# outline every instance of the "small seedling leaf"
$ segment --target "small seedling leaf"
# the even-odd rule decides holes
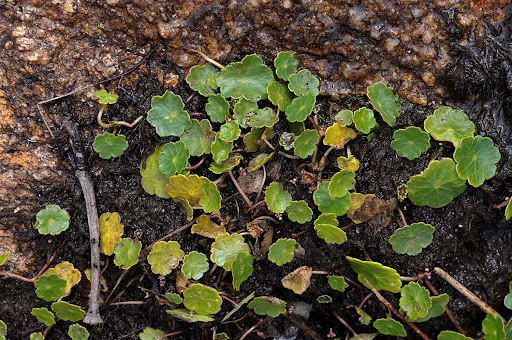
[[[298,268],[281,279],[281,282],[284,287],[291,290],[300,295],[305,292],[310,285],[311,284],[310,279],[312,275],[312,268],[305,266],[303,266]]]
[[[342,198],[346,196],[350,190],[352,190],[355,186],[355,173],[351,171],[347,170],[341,170],[333,176],[329,182],[328,186],[329,196],[336,198]]]
[[[309,93],[302,96],[294,98],[290,104],[286,108],[285,112],[288,122],[302,122],[312,113],[314,106],[316,102],[316,95]]]
[[[278,122],[279,118],[278,112],[269,107],[264,108],[256,110],[256,114],[249,116],[249,125],[255,128],[271,127]]]
[[[338,113],[335,117],[336,122],[342,127],[351,125],[353,122],[353,112],[350,110],[343,110],[339,112]]]
[[[217,188],[216,184],[212,182],[208,179],[205,179],[201,187],[203,193],[199,201],[199,203],[202,207],[204,211],[208,213],[215,211],[219,211],[221,206],[221,202],[222,198]]]
[[[432,302],[428,290],[421,286],[417,283],[412,281],[407,285],[401,288],[401,297],[399,303],[401,310],[405,311],[408,317],[415,321],[418,318],[426,316],[427,312],[432,306]]]
[[[258,104],[247,100],[242,98],[234,105],[233,112],[233,119],[243,128],[247,128],[249,120],[249,113],[255,113],[258,108]]]
[[[399,254],[407,254],[411,256],[417,256],[422,250],[424,248],[431,244],[433,239],[433,235],[435,228],[429,224],[419,222],[397,229],[394,234],[390,237],[389,242],[392,246],[394,251]]]
[[[93,147],[94,151],[98,153],[100,158],[105,159],[120,157],[128,147],[128,143],[126,140],[126,136],[122,135],[116,135],[107,132],[96,136],[93,143]]]
[[[410,160],[417,158],[422,154],[420,153],[426,152],[430,146],[430,135],[417,127],[412,126],[405,129],[401,129],[394,132],[393,136],[394,140],[390,144],[392,148],[396,151],[397,155],[401,157],[405,157]]]
[[[294,148],[294,154],[304,159],[313,154],[316,148],[318,143],[320,140],[320,136],[316,130],[305,130],[295,139]]]
[[[183,300],[179,294],[175,293],[171,293],[167,292],[169,293],[165,293],[165,298],[171,302],[177,305],[180,305],[183,301]]]
[[[9,254],[7,253],[3,253],[5,254],[1,254],[0,257],[0,266],[2,266],[5,262],[9,256]]]
[[[31,312],[32,315],[36,317],[38,321],[45,324],[46,326],[50,326],[56,323],[55,319],[55,315],[45,307],[41,307],[43,308],[33,308]]]
[[[333,275],[328,278],[328,282],[331,288],[335,290],[337,290],[341,292],[344,292],[347,287],[349,286],[346,282],[343,276],[339,276]]]
[[[143,161],[141,161],[140,166],[141,184],[145,192],[151,195],[156,195],[161,198],[170,198],[165,189],[168,179],[165,175],[160,172],[158,162],[158,157],[164,147],[160,145],[156,147],[154,152],[146,158],[145,164],[145,168],[143,168]]]
[[[291,51],[280,51],[274,61],[274,65],[276,69],[276,73],[279,78],[286,81],[289,80],[290,75],[296,72],[299,63]]]
[[[505,210],[505,216],[506,220],[510,220],[508,219],[512,218],[512,197],[510,197]]]
[[[244,57],[241,62],[232,63],[216,74],[215,79],[220,89],[223,96],[238,99],[242,97],[252,102],[256,102],[267,97],[266,89],[269,83],[274,80],[273,72],[265,65],[259,56],[253,54]]]
[[[368,261],[364,261],[347,256],[346,258],[352,268],[358,275],[358,280],[366,287],[370,289],[370,287],[366,281],[367,279],[376,290],[386,290],[395,293],[400,292],[401,285],[400,276],[395,269],[388,267],[376,262]]]
[[[201,315],[206,315],[215,314],[219,312],[221,308],[222,300],[218,293],[215,289],[195,283],[188,288],[184,290],[183,295],[184,296],[183,300],[184,306],[188,309]]]
[[[230,312],[225,315],[221,322],[224,322],[244,305],[247,303],[254,297],[255,293],[256,292],[253,292],[247,296],[239,303],[238,302],[238,306],[234,307]]]
[[[288,215],[289,221],[296,222],[302,224],[311,221],[313,214],[312,210],[305,201],[301,200],[302,201],[293,201],[287,206],[285,210]]]
[[[81,278],[81,274],[79,270],[74,268],[73,264],[67,261],[58,264],[53,268],[46,270],[43,275],[46,276],[54,274],[58,275],[62,279],[66,281],[66,285],[63,297],[64,296],[68,296],[70,293],[72,288],[80,282]]]
[[[314,229],[316,230],[318,237],[324,239],[326,243],[333,244],[341,244],[347,240],[346,232],[337,227],[339,223],[334,213],[322,213],[314,222]]]
[[[151,266],[152,272],[163,276],[170,274],[173,269],[177,267],[179,263],[184,257],[184,253],[180,246],[179,242],[173,241],[160,241],[155,243],[150,253],[147,257],[148,262]]]
[[[118,96],[114,93],[108,92],[104,89],[101,90],[95,93],[95,96],[98,97],[98,100],[100,104],[115,104],[117,101]]]
[[[218,133],[215,138],[215,140],[212,145],[212,153],[213,159],[215,163],[221,163],[226,160],[229,156],[233,148],[233,142],[226,142],[220,139],[218,135]]]
[[[58,318],[64,321],[79,322],[77,321],[83,320],[86,314],[84,310],[82,310],[79,306],[63,301],[59,301],[52,303],[51,307],[57,318]]]
[[[482,331],[485,335],[484,338],[486,340],[501,340],[505,339],[505,335],[504,324],[502,319],[491,314],[487,314],[485,318],[482,323]]]
[[[416,322],[424,322],[441,315],[445,312],[445,307],[449,301],[449,297],[448,294],[442,294],[438,296],[432,296],[431,299],[432,303],[432,307],[428,310],[427,314],[423,317],[418,318],[414,320],[407,316],[405,317],[407,321]]]
[[[292,198],[289,192],[283,188],[283,187],[280,183],[274,182],[269,185],[269,186],[266,190],[266,194],[265,201],[268,207],[272,212],[279,213],[283,213],[290,204],[292,202]]]
[[[68,334],[71,338],[73,340],[86,340],[88,339],[90,335],[86,328],[78,324],[73,324],[69,326],[68,330]]]
[[[139,338],[142,340],[154,340],[167,339],[167,337],[162,338],[162,336],[166,334],[163,330],[158,329],[154,329],[150,327],[145,327],[147,328],[144,328],[143,332],[139,333]]]
[[[279,140],[279,145],[283,147],[286,151],[288,151],[294,148],[294,145],[296,137],[293,133],[284,132],[280,135]]]
[[[393,89],[389,87],[385,84],[381,82],[379,82],[367,88],[367,95],[370,99],[370,103],[381,115],[384,121],[390,126],[394,126],[402,108],[398,100],[398,94],[394,94]]]
[[[321,213],[333,213],[337,216],[342,216],[350,209],[352,205],[352,201],[350,193],[345,196],[341,198],[331,197],[328,190],[329,182],[322,182],[318,185],[317,190],[313,194],[314,203],[316,204],[318,208]]]
[[[121,221],[120,215],[116,212],[110,213],[107,212],[102,214],[99,218],[100,247],[101,253],[102,253],[108,256],[112,255],[114,252],[114,248],[121,242],[121,238],[124,233],[124,227]]]
[[[295,250],[296,240],[292,239],[280,238],[275,243],[270,246],[268,255],[268,259],[272,262],[279,266],[281,266],[293,260]]]
[[[235,121],[227,121],[221,126],[219,131],[217,134],[221,140],[225,141],[226,142],[232,142],[237,139],[239,138],[241,131],[237,122]]]
[[[179,173],[185,169],[188,163],[188,160],[190,156],[190,151],[182,141],[178,141],[176,142],[172,142],[166,143],[163,147],[162,152],[159,154],[158,159],[159,169],[161,173],[168,177],[174,176],[175,174]]]
[[[263,153],[259,154],[254,158],[252,159],[251,160],[246,168],[248,172],[253,172],[259,169],[271,159],[274,155],[274,153],[269,154]]]
[[[295,95],[299,96],[303,96],[311,94],[315,97],[319,94],[319,81],[308,69],[304,69],[296,73],[292,74],[288,77],[289,82],[288,87]]]
[[[216,133],[212,131],[212,127],[209,120],[204,119],[200,121],[193,119],[191,121],[191,128],[187,129],[182,135],[179,139],[185,144],[189,151],[191,156],[201,156],[204,154],[211,154],[211,146],[215,139],[215,135]]]
[[[512,310],[512,282],[509,282],[509,293],[505,296],[504,300],[504,304],[507,308]]]
[[[438,335],[437,340],[472,340],[472,338],[464,336],[463,334],[457,332],[449,331],[441,331]]]
[[[253,265],[253,260],[254,262],[253,256],[248,253],[244,252],[239,252],[235,260],[232,264],[233,287],[238,291],[240,290],[241,283],[249,278],[252,274],[254,270]]]
[[[435,160],[430,162],[426,170],[421,174],[412,176],[407,183],[408,191],[408,196],[412,203],[419,206],[427,205],[428,207],[439,208],[449,204],[452,200],[466,189],[466,185],[464,180],[460,179],[456,171],[455,162],[449,158],[444,158],[440,161]]]
[[[267,315],[271,317],[271,318],[275,318],[281,314],[286,314],[286,302],[277,298],[273,297],[266,296],[262,296],[253,299],[249,304],[248,307],[254,310],[255,313],[259,315]]]
[[[115,265],[120,267],[125,270],[137,264],[142,247],[142,243],[138,240],[133,240],[129,238],[123,238],[120,244],[115,247],[114,254],[115,254],[114,263]]]
[[[45,208],[39,211],[36,216],[36,223],[35,227],[37,228],[39,233],[45,235],[49,234],[52,235],[56,235],[68,229],[69,227],[70,216],[66,210],[62,209],[57,205],[52,204],[48,204]]]
[[[381,334],[386,335],[405,337],[407,336],[407,334],[402,324],[399,322],[395,320],[390,318],[385,318],[387,319],[378,319],[374,321],[373,325]]]
[[[493,141],[488,137],[475,136],[477,137],[466,137],[461,140],[460,146],[456,148],[453,157],[456,163],[457,163],[456,168],[457,173],[461,179],[466,180],[474,187],[480,186],[484,181],[493,177],[496,172],[496,163],[500,160],[501,156],[499,150],[494,145]]]
[[[442,106],[435,110],[433,115],[429,115],[424,122],[424,129],[435,139],[439,141],[450,141],[457,148],[464,137],[473,137],[475,130],[475,125],[463,111],[446,106]]]
[[[217,73],[216,69],[210,65],[194,65],[190,70],[186,80],[191,89],[206,97],[215,93],[209,85],[208,82],[209,77]]]
[[[208,322],[215,321],[215,319],[209,316],[197,314],[198,313],[194,313],[187,309],[174,309],[170,310],[166,310],[167,313],[177,318],[190,323],[191,322]]]
[[[211,221],[209,216],[203,215],[197,219],[196,223],[192,226],[191,231],[192,234],[198,234],[202,236],[215,239],[218,235],[226,233],[226,229],[222,226],[222,227]]]
[[[291,104],[292,100],[292,95],[288,89],[285,85],[277,81],[272,81],[267,87],[268,98],[272,103],[278,107],[280,111],[285,111],[287,107]]]
[[[211,261],[222,267],[227,271],[231,271],[233,262],[236,260],[238,253],[243,252],[250,253],[250,248],[241,235],[237,234],[230,234],[226,233],[217,236],[214,243],[211,246],[211,255],[210,257]]]
[[[196,251],[192,251],[184,257],[183,262],[182,269],[181,269],[186,278],[189,279],[199,280],[208,269],[209,269],[208,260],[205,254]]]
[[[56,274],[54,274],[47,276],[42,276],[37,279],[34,284],[36,288],[36,295],[41,298],[48,302],[51,301],[56,300],[65,294],[64,293],[66,286],[66,280],[62,279]]]
[[[365,134],[371,133],[369,132],[376,127],[377,123],[374,117],[373,111],[365,107],[363,107],[353,112],[353,120],[355,124],[356,129],[361,132]]]
[[[327,128],[323,142],[324,145],[332,146],[338,149],[343,149],[346,143],[353,139],[357,137],[356,133],[353,129],[346,127],[341,127],[338,123],[334,123],[334,124]]]
[[[339,156],[337,160],[338,167],[342,170],[348,170],[354,172],[358,170],[359,168],[359,160],[358,160],[353,156],[346,157],[342,156]]]
[[[161,137],[174,136],[178,137],[182,135],[184,131],[192,126],[191,120],[189,114],[185,111],[183,102],[180,96],[176,95],[173,92],[167,91],[161,96],[154,96],[151,101],[151,108],[148,112],[147,119],[150,124],[156,128],[157,134]]]
[[[243,155],[236,153],[234,153],[229,155],[227,159],[225,160],[220,164],[215,163],[211,163],[210,167],[209,168],[210,171],[216,174],[220,174],[228,172],[232,170],[237,166],[239,165],[241,160],[243,159]]]

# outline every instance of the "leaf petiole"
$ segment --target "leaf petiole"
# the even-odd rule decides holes
[[[104,111],[107,107],[107,104],[102,104],[97,116],[97,121],[100,126],[104,128],[110,128],[119,125],[123,125],[128,127],[132,127],[136,125],[143,117],[144,116],[139,116],[136,120],[131,123],[128,123],[124,121],[114,121],[108,124],[103,122],[102,119],[102,115]]]

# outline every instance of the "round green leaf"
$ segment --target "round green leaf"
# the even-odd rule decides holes
[[[472,338],[464,336],[464,335],[457,332],[449,331],[444,331],[440,332],[437,338],[437,340],[472,340]]]
[[[285,111],[286,117],[289,122],[301,122],[305,120],[309,116],[313,110],[316,100],[316,95],[309,93],[302,96],[293,99],[290,105],[288,105]]]
[[[83,320],[86,314],[84,310],[82,310],[79,306],[63,301],[59,301],[52,303],[51,307],[57,318],[58,318],[64,321],[79,322],[77,321]]]
[[[249,126],[249,113],[255,113],[258,108],[258,104],[247,100],[242,98],[234,105],[233,112],[233,118],[241,127],[246,128]]]
[[[147,257],[148,262],[151,266],[152,272],[163,276],[168,275],[173,269],[177,267],[179,263],[184,257],[184,252],[182,251],[179,243],[175,241],[163,242],[165,241],[160,241],[155,243],[150,253]]]
[[[68,229],[69,227],[70,216],[66,210],[60,208],[60,206],[52,204],[48,204],[45,208],[39,211],[36,216],[36,223],[35,227],[37,228],[39,233],[45,235],[49,234],[52,235],[56,235]]]
[[[391,147],[396,151],[397,155],[401,157],[405,157],[410,160],[412,160],[419,157],[422,153],[427,151],[430,146],[430,135],[417,127],[408,127],[408,128],[395,131],[393,135],[394,140],[391,143]]]
[[[469,117],[462,111],[457,109],[454,109],[448,106],[442,106],[435,110],[433,115],[429,115],[424,122],[424,129],[435,139],[439,141],[449,141],[453,143],[455,147],[459,147],[461,140],[465,137],[471,137],[474,135],[475,129],[474,123],[470,121]]]
[[[342,216],[349,210],[352,205],[352,201],[350,193],[347,193],[344,197],[338,198],[330,196],[328,190],[329,182],[321,182],[313,194],[314,203],[318,206],[319,211],[322,213],[333,213],[337,216]]]
[[[279,78],[286,81],[288,80],[290,75],[296,72],[299,62],[296,60],[291,51],[280,51],[274,61],[274,65],[276,69],[276,73]]]
[[[100,104],[115,104],[117,101],[118,96],[114,93],[108,92],[104,89],[101,90],[95,93],[95,96],[98,97],[98,100]]]
[[[275,243],[270,246],[268,255],[268,259],[272,262],[279,266],[281,266],[293,260],[295,251],[296,240],[292,239],[279,238]]]
[[[292,202],[292,198],[288,191],[286,191],[280,183],[274,182],[269,185],[269,186],[266,190],[266,194],[265,201],[268,207],[272,212],[279,213],[283,213],[290,204]]]
[[[441,315],[445,312],[445,307],[449,301],[449,297],[448,294],[442,294],[438,296],[432,296],[431,299],[432,303],[432,307],[428,310],[427,314],[423,317],[418,318],[414,320],[413,320],[409,317],[406,314],[406,319],[407,321],[420,322],[424,322]]]
[[[328,278],[328,282],[331,288],[335,290],[337,290],[341,292],[344,292],[347,287],[349,286],[346,282],[343,276],[339,276],[333,275]]]
[[[320,140],[320,136],[316,130],[305,130],[295,139],[294,146],[294,154],[304,159],[313,154],[316,148],[318,143]]]
[[[338,112],[336,116],[335,117],[336,122],[342,127],[351,125],[353,122],[353,112],[350,110],[343,110],[339,112]]]
[[[421,174],[412,176],[407,183],[408,195],[413,204],[420,206],[426,205],[430,207],[437,208],[442,207],[448,204],[457,196],[466,190],[466,182],[458,177],[455,167],[455,162],[449,158],[444,158],[440,161],[435,160],[430,162],[426,170]]]
[[[482,331],[485,335],[485,340],[501,340],[505,339],[505,334],[503,321],[502,319],[491,314],[487,314],[485,318],[482,323]]]
[[[124,269],[128,269],[134,265],[137,264],[141,249],[142,243],[138,240],[133,240],[129,238],[123,238],[120,244],[117,245],[114,250],[115,257],[114,260],[114,264]]]
[[[221,163],[228,158],[233,148],[233,142],[226,142],[220,139],[218,135],[218,133],[215,138],[215,140],[212,145],[212,156],[215,163]]]
[[[189,279],[199,280],[208,269],[209,269],[208,260],[205,254],[196,251],[192,251],[184,257],[183,262],[182,271],[186,278]]]
[[[386,290],[395,293],[399,292],[402,285],[399,274],[392,268],[384,266],[380,263],[369,261],[364,261],[347,256],[346,258],[352,268],[358,275],[358,279],[365,287],[370,288],[370,287],[366,281],[367,279],[376,290]]]
[[[201,187],[203,194],[200,199],[199,202],[205,212],[219,211],[221,206],[221,202],[222,198],[219,192],[216,184],[207,179],[203,183]]]
[[[68,334],[71,338],[73,340],[86,340],[88,339],[90,335],[86,328],[78,324],[73,324],[69,326],[68,330]]]
[[[185,130],[191,128],[191,122],[189,114],[185,111],[183,102],[180,96],[176,95],[172,92],[167,91],[161,96],[154,96],[151,101],[151,108],[148,113],[147,119],[150,124],[156,128],[156,132],[160,137],[175,136],[180,137]]]
[[[401,288],[401,297],[399,301],[399,304],[402,310],[406,312],[407,316],[414,320],[421,317],[425,316],[432,305],[432,302],[430,296],[429,291],[415,282],[412,281],[407,285]]]
[[[166,187],[168,180],[166,176],[160,172],[158,162],[158,157],[162,151],[163,146],[159,145],[152,154],[147,157],[145,161],[145,167],[143,167],[144,162],[141,160],[140,166],[141,184],[145,192],[151,195],[156,195],[161,198],[170,198],[166,191]]]
[[[313,213],[311,209],[305,201],[301,200],[302,201],[293,201],[287,206],[285,210],[288,215],[288,217],[292,222],[296,222],[302,224],[311,221]]]
[[[186,146],[189,150],[191,156],[201,156],[204,154],[210,154],[213,141],[215,140],[215,135],[216,133],[212,131],[212,127],[209,120],[205,119],[201,120],[200,122],[195,119],[192,119],[191,122],[192,123],[191,128],[187,129],[182,135],[180,139]]]
[[[365,107],[363,107],[353,112],[353,120],[355,124],[356,129],[364,134],[368,134],[377,124],[376,120],[375,120],[373,111]]]
[[[272,108],[266,107],[265,108],[256,110],[256,114],[250,116],[249,119],[250,125],[255,128],[271,127],[278,122],[279,118],[278,111],[274,111]]]
[[[117,157],[121,156],[128,147],[128,143],[124,135],[116,135],[109,133],[104,133],[95,137],[95,141],[93,143],[93,147],[94,151],[98,153],[100,158],[104,159],[108,159]]]
[[[261,315],[267,315],[273,318],[275,318],[281,314],[286,314],[286,302],[277,298],[273,297],[266,296],[262,296],[253,299],[248,305],[249,308],[253,309],[256,314]]]
[[[34,284],[36,288],[36,295],[41,298],[48,302],[49,301],[57,300],[59,298],[64,295],[65,290],[66,286],[66,280],[62,279],[56,274],[52,274],[47,276],[41,276],[36,280]]]
[[[304,69],[296,73],[292,74],[288,77],[289,82],[288,87],[295,95],[299,96],[303,96],[307,94],[312,94],[315,98],[319,93],[318,86],[319,88],[319,79],[312,75],[312,74],[309,70]]]
[[[185,307],[190,310],[202,315],[215,314],[221,310],[222,299],[216,290],[212,288],[195,283],[188,288],[184,290],[183,295],[184,296],[183,301]]]
[[[167,337],[162,338],[162,336],[166,334],[163,330],[158,329],[154,329],[150,327],[145,327],[147,328],[144,328],[143,332],[139,333],[139,338],[142,340],[154,340],[167,339]]]
[[[280,111],[284,111],[287,107],[292,101],[292,95],[288,89],[285,85],[277,81],[272,81],[267,87],[268,98],[272,103],[278,107]]]
[[[206,97],[210,95],[214,94],[214,92],[210,86],[208,85],[208,81],[209,77],[217,73],[216,69],[212,66],[207,64],[208,65],[196,65],[191,68],[187,77],[186,76],[186,81],[193,90],[197,92]]]
[[[411,256],[416,256],[426,247],[432,243],[433,235],[435,228],[429,224],[419,222],[400,228],[390,237],[389,242],[392,246],[394,251],[400,254],[407,254]]]
[[[394,126],[399,115],[401,110],[401,106],[398,100],[398,94],[394,94],[393,89],[389,87],[385,84],[380,81],[372,86],[367,87],[367,95],[370,99],[370,103],[381,115],[384,121],[390,126]]]
[[[333,176],[329,182],[328,186],[329,196],[337,198],[342,198],[346,196],[350,190],[352,190],[355,186],[355,173],[349,170],[341,170]]]
[[[314,229],[316,230],[318,237],[324,239],[326,243],[331,244],[341,244],[347,240],[346,232],[337,227],[339,223],[337,219],[336,214],[332,213],[322,213],[314,222]]]
[[[205,112],[209,115],[212,122],[223,123],[226,119],[229,113],[229,104],[225,98],[220,94],[209,95],[207,103],[205,106]]]
[[[402,324],[399,322],[395,320],[390,318],[385,318],[387,319],[377,319],[373,324],[373,325],[381,334],[386,335],[405,337],[407,336],[407,334]]]
[[[159,169],[165,176],[170,177],[182,171],[186,168],[190,154],[189,150],[183,142],[180,141],[176,142],[170,142],[164,145],[161,153],[159,154],[158,159]]]
[[[265,65],[260,57],[253,54],[243,58],[241,62],[232,63],[216,74],[215,79],[221,90],[222,95],[227,98],[229,97],[237,99],[244,98],[252,102],[256,102],[267,97],[266,89],[269,83],[274,79],[272,71]]]
[[[253,260],[254,262],[253,256],[248,253],[244,252],[239,252],[235,260],[232,265],[233,286],[238,292],[240,289],[241,283],[249,278],[252,274],[254,270],[253,265]]]
[[[231,271],[233,262],[236,260],[238,253],[245,252],[250,254],[250,250],[249,246],[241,235],[237,234],[231,234],[225,233],[217,236],[214,242],[211,247],[211,255],[210,257],[211,261],[222,267],[227,271]]]
[[[241,131],[237,122],[235,121],[228,121],[221,126],[219,131],[217,134],[221,140],[225,141],[226,142],[232,142],[237,139],[239,138]]]
[[[56,323],[55,319],[55,315],[45,307],[41,307],[43,308],[33,308],[31,312],[32,315],[36,317],[38,321],[45,324],[46,326],[50,326]]]
[[[480,186],[485,180],[494,177],[496,170],[496,163],[500,160],[501,156],[499,151],[494,145],[492,140],[488,137],[475,136],[477,137],[466,137],[462,139],[460,146],[456,148],[453,156],[456,163],[457,163],[456,167],[457,173],[461,179],[468,180],[469,184],[475,187]]]

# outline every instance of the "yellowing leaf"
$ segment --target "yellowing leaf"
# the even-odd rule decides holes
[[[329,145],[334,147],[340,149],[344,148],[345,144],[349,141],[353,139],[357,136],[356,132],[352,129],[347,127],[341,127],[338,123],[334,123],[333,125],[327,128],[325,135],[324,142],[323,140],[324,145]]]
[[[210,217],[206,215],[203,215],[198,218],[196,223],[192,226],[191,231],[192,234],[198,234],[202,236],[215,239],[218,235],[226,233],[226,229],[224,227],[217,224],[211,221]]]
[[[301,294],[306,291],[306,290],[310,285],[310,279],[312,275],[312,268],[305,266],[298,268],[284,277],[281,281],[284,287],[293,291],[297,294]]]
[[[347,211],[347,215],[354,223],[358,224],[364,222],[366,222],[373,226],[384,228],[390,223],[393,215],[393,211],[396,207],[398,201],[394,198],[386,201],[379,198],[372,194],[365,195],[358,193],[351,193],[352,203],[352,207]]]
[[[99,218],[100,245],[101,254],[102,253],[108,256],[113,255],[115,246],[121,242],[121,238],[124,232],[124,227],[121,223],[120,215],[116,212],[111,213],[103,213]]]
[[[353,156],[347,157],[339,156],[337,160],[338,166],[341,170],[345,170],[344,169],[355,172],[359,169],[359,166],[360,162]]]
[[[70,294],[72,287],[79,283],[81,279],[81,274],[79,270],[75,269],[72,263],[66,261],[61,263],[60,263],[53,268],[48,269],[43,275],[48,276],[54,274],[58,275],[62,279],[66,281],[66,285],[63,297],[64,297]]]
[[[109,288],[107,280],[106,280],[102,275],[100,279],[101,285],[101,291],[103,292],[107,292]],[[84,271],[86,278],[90,281],[92,280],[91,269],[89,268]]]
[[[200,177],[196,175],[191,175],[187,176],[180,174],[169,177],[169,182],[166,187],[166,191],[175,202],[182,204],[186,212],[188,220],[192,220],[193,215],[192,207],[196,207],[199,206],[199,202],[203,194],[202,186],[204,183],[210,181],[205,177]]]

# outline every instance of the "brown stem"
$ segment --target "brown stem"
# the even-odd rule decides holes
[[[408,225],[406,221],[405,217],[401,208],[399,207],[397,207],[399,213],[403,226],[407,226]]]
[[[203,156],[196,164],[185,168],[185,170],[194,170],[198,168],[203,164],[205,160],[205,156]]]
[[[56,256],[56,251],[54,251],[54,252],[51,256],[46,263],[35,276],[31,279],[25,277],[17,274],[7,272],[2,270],[0,271],[0,275],[5,275],[14,278],[19,279],[26,282],[35,282],[44,272],[55,258]]]
[[[321,171],[325,168],[326,161],[328,154],[335,148],[332,146],[330,147],[329,147],[321,158],[318,165],[318,170]]]
[[[332,312],[333,316],[338,320],[355,336],[357,336],[357,334],[349,324],[342,318],[336,313],[334,312]]]
[[[307,117],[308,119],[312,124],[321,136],[322,136],[326,133],[323,130],[313,118],[310,115]]]
[[[229,175],[233,183],[248,205],[250,207],[254,206],[253,205],[253,204],[250,199],[249,199],[245,193],[241,188],[234,177],[231,170],[230,172],[229,170]]]

